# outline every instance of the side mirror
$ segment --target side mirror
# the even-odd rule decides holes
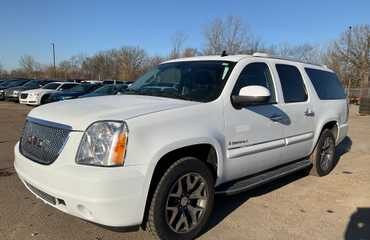
[[[239,94],[240,95],[232,95],[231,100],[233,105],[238,108],[252,105],[256,105],[260,104],[267,103],[271,95],[270,91],[265,87],[256,85],[250,85],[252,86],[247,86],[240,89]]]

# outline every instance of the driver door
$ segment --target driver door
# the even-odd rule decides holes
[[[225,110],[226,150],[227,159],[225,165],[225,176],[227,180],[231,180],[254,174],[281,164],[281,152],[285,144],[281,119],[284,114],[278,106],[275,91],[276,88],[268,65],[264,62],[255,62],[247,64],[239,75],[232,92],[233,95],[238,94],[241,88],[252,85],[257,85],[265,87],[269,90],[271,95],[269,101],[263,104],[246,107],[238,109],[233,106],[230,100],[226,103]]]

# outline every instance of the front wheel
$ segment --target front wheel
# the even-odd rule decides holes
[[[48,100],[49,95],[45,95],[41,97],[40,101],[40,105],[46,104],[47,98]]]
[[[210,216],[213,207],[214,199],[214,179],[211,171],[204,162],[196,158],[190,157],[186,157],[180,159],[173,164],[165,173],[157,186],[150,205],[148,218],[147,227],[153,234],[156,239],[194,239],[206,224]]]

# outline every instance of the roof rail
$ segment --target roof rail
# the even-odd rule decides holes
[[[300,63],[309,64],[326,68],[328,67],[325,65],[315,63],[307,61],[304,61],[299,59],[288,57],[283,57],[279,56],[271,55],[267,53],[257,52],[256,52],[251,56],[256,57],[261,57],[275,59],[291,61],[299,62]]]

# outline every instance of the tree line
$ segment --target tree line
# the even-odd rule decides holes
[[[367,91],[369,84],[370,62],[370,25],[366,24],[353,26],[343,30],[336,40],[325,44],[313,44],[309,43],[294,45],[287,43],[268,45],[260,38],[254,34],[247,24],[243,23],[240,17],[230,16],[224,19],[216,18],[202,29],[204,44],[200,50],[186,45],[187,35],[181,32],[176,32],[171,39],[171,47],[169,53],[164,56],[151,56],[142,48],[138,46],[126,46],[99,52],[91,56],[87,56],[83,54],[78,54],[60,62],[56,67],[41,64],[31,56],[25,55],[19,59],[19,68],[7,72],[0,66],[0,77],[13,78],[17,77],[30,78],[84,79],[109,79],[134,80],[144,72],[163,61],[176,58],[203,55],[217,55],[225,51],[229,54],[251,54],[255,52],[265,52],[277,56],[290,58],[325,65],[337,72],[345,85],[354,88],[361,87]]]

